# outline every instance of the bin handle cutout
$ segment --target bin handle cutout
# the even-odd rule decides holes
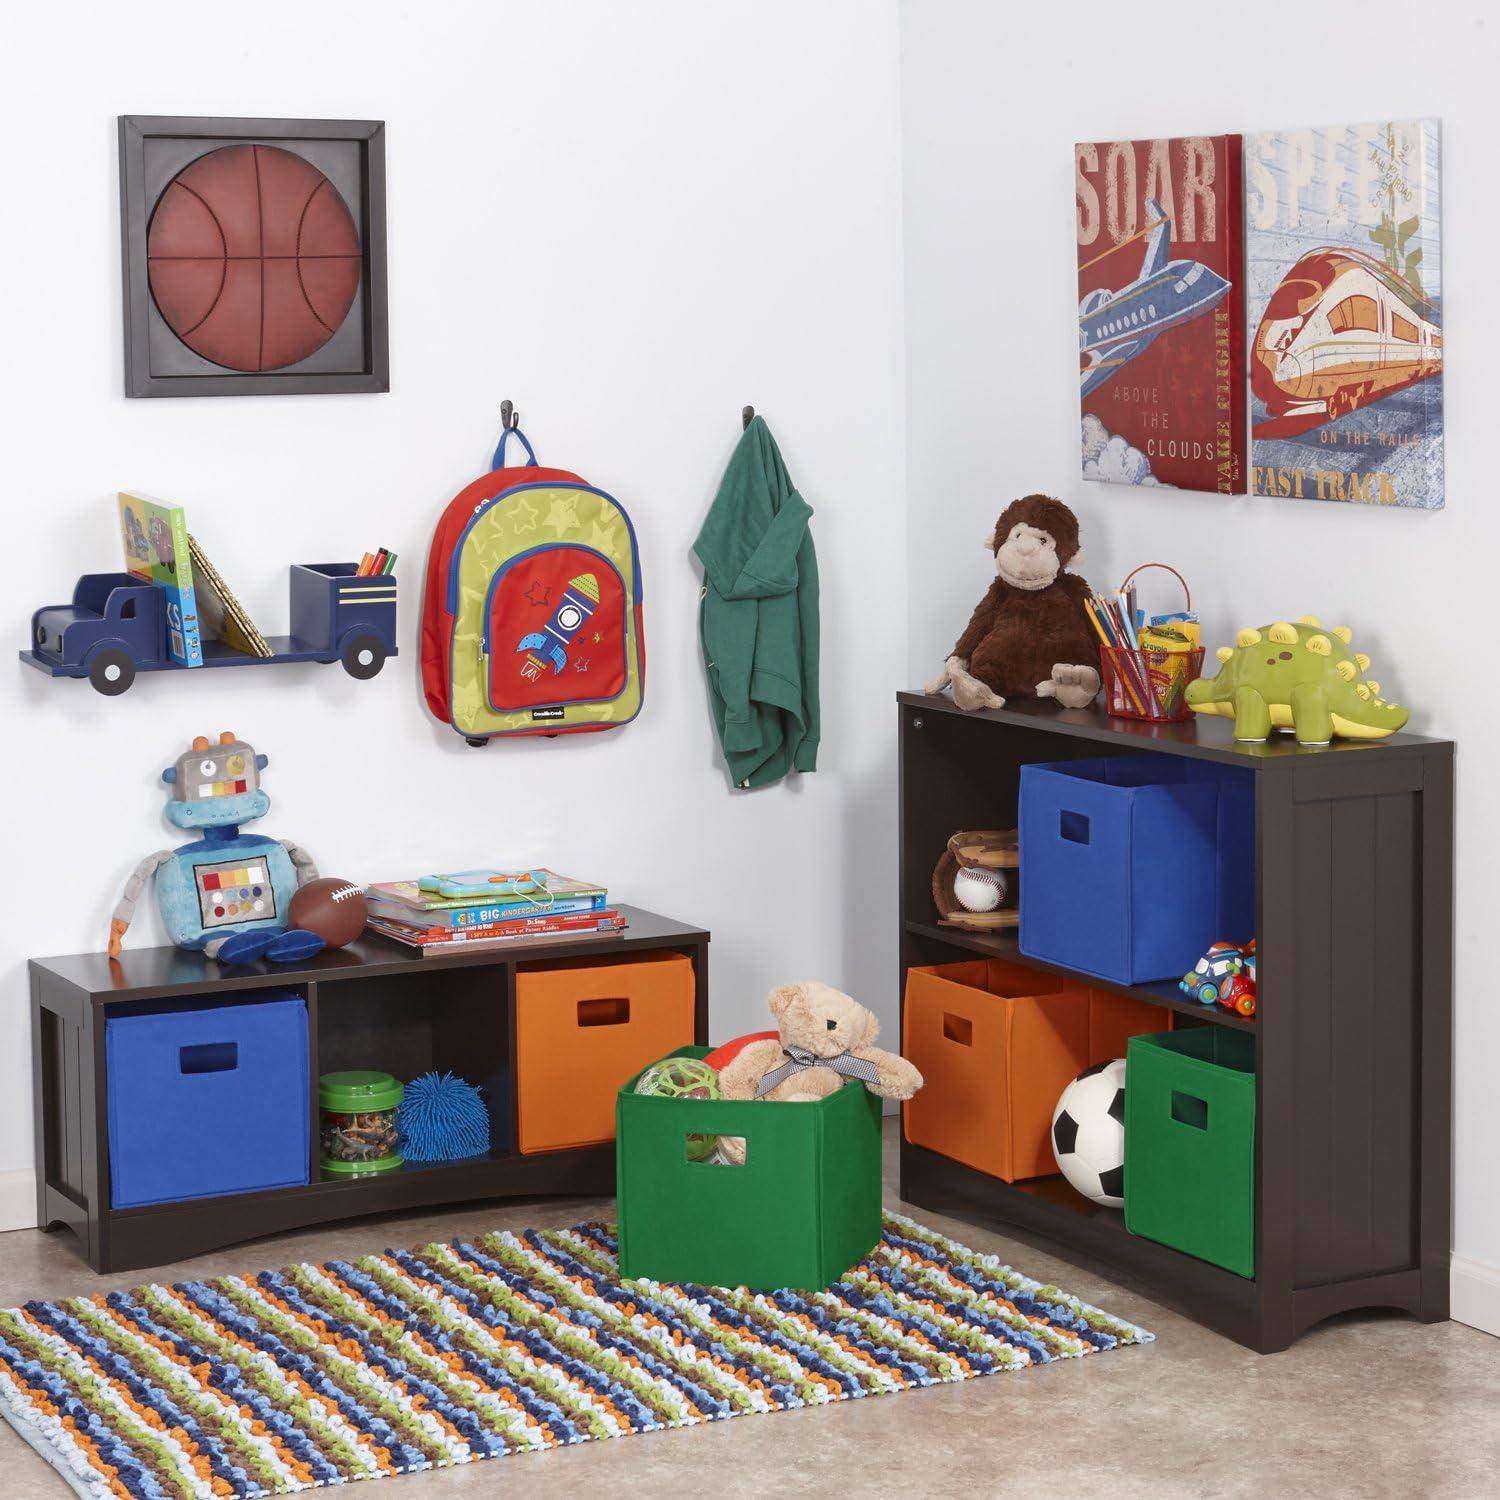
[[[180,1072],[185,1075],[194,1075],[234,1071],[238,1064],[236,1041],[182,1046],[179,1051]]]
[[[1208,1130],[1209,1107],[1208,1100],[1173,1089],[1171,1096],[1171,1117],[1175,1121],[1203,1131]]]
[[[743,1167],[748,1165],[748,1142],[742,1137],[724,1139],[738,1139],[743,1151],[743,1159],[738,1161],[726,1160],[718,1151],[713,1151],[707,1156],[695,1155],[695,1151],[701,1153],[703,1138],[701,1134],[688,1133],[685,1137],[685,1152],[688,1163],[695,1166]]]
[[[628,1024],[630,1009],[629,997],[622,996],[584,999],[577,1002],[577,1024],[581,1027],[619,1025]]]
[[[1090,831],[1090,818],[1084,814],[1063,810],[1059,813],[1059,832],[1062,839],[1074,843],[1086,845],[1091,842]]]
[[[943,1035],[945,1039],[967,1047],[972,1045],[973,1023],[969,1018],[945,1012],[943,1016]]]

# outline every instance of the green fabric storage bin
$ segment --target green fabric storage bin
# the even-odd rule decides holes
[[[826,1288],[873,1249],[881,1235],[881,1101],[856,1080],[817,1102],[691,1100],[635,1095],[633,1077],[618,1092],[616,1113],[617,1195],[620,1276],[764,1290]],[[689,1160],[688,1137],[697,1133],[745,1137],[746,1163],[734,1166]],[[704,1058],[707,1047],[682,1047],[668,1055]]]
[[[1255,1035],[1210,1024],[1130,1038],[1127,1052],[1125,1212],[1126,1229],[1250,1278],[1255,1271]]]

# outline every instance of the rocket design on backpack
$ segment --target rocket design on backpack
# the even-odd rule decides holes
[[[592,617],[599,602],[599,587],[595,575],[589,572],[569,580],[560,603],[542,632],[531,632],[522,637],[515,649],[528,651],[527,660],[521,670],[522,676],[535,681],[550,662],[556,672],[562,672],[568,664],[568,649],[577,633]],[[546,658],[545,662],[535,655],[539,650]]]
[[[461,491],[449,504],[436,530],[428,562],[422,629],[422,667],[426,700],[433,715],[477,746],[498,737],[600,731],[628,723],[640,710],[645,685],[641,576],[635,534],[625,510],[611,497],[571,472],[541,467],[519,427],[505,426],[490,472]],[[514,436],[529,461],[513,469],[504,466],[507,441]]]

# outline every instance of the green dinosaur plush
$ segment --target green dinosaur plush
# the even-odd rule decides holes
[[[1234,718],[1236,740],[1261,742],[1275,729],[1292,729],[1300,745],[1326,745],[1335,734],[1347,738],[1374,739],[1390,735],[1407,724],[1409,709],[1381,699],[1379,683],[1363,676],[1371,664],[1368,656],[1350,651],[1351,631],[1341,626],[1325,631],[1316,616],[1304,616],[1295,624],[1284,622],[1239,631],[1236,646],[1218,649],[1221,670],[1216,678],[1200,677],[1187,687],[1187,702],[1196,712]]]

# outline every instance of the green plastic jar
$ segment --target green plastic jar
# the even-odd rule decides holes
[[[403,1085],[391,1074],[378,1071],[343,1071],[320,1075],[319,1086],[321,1167],[327,1173],[354,1176],[387,1171],[401,1166],[404,1160],[397,1148],[398,1137],[396,1111],[404,1095]]]

